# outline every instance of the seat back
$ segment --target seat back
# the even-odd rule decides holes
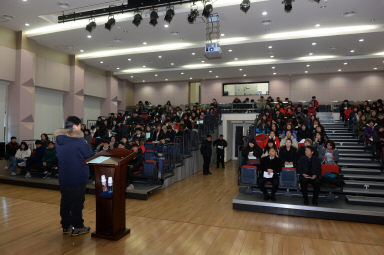
[[[264,134],[260,134],[255,136],[255,141],[258,146],[262,149],[264,148],[264,144],[266,139],[266,135]]]
[[[304,143],[299,143],[298,145],[298,149],[300,149],[303,145],[304,147]]]
[[[147,160],[153,160],[155,158],[155,154],[153,150],[146,150],[144,154],[144,159]]]
[[[340,170],[338,165],[334,164],[322,164],[321,168],[322,172],[321,170],[321,176],[325,176],[323,175],[327,172],[331,173],[340,174]]]
[[[280,187],[287,188],[292,188],[297,187],[297,173],[295,168],[283,168],[280,174]]]
[[[154,150],[155,148],[155,143],[151,142],[145,142],[144,144],[145,150]]]
[[[257,167],[255,166],[250,166],[246,165],[241,167],[240,180],[240,184],[247,185],[256,185],[257,183]]]
[[[157,174],[157,162],[153,160],[145,160],[144,162],[143,169],[143,173],[145,177],[154,178],[156,178]]]

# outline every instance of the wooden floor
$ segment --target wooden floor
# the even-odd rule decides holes
[[[232,207],[232,200],[237,193],[237,185],[236,162],[230,162],[225,170],[212,168],[214,175],[205,177],[200,173],[174,185],[151,196],[148,201],[127,200],[127,226],[131,228],[131,234],[119,241],[115,242],[97,239],[93,239],[88,235],[77,237],[62,236],[59,220],[59,192],[55,191],[0,184],[0,254],[40,254],[162,254],[264,254],[327,254],[348,255],[353,254],[384,255],[384,226],[379,225],[322,220],[234,211]],[[95,229],[95,197],[87,194],[84,212],[85,222]]]

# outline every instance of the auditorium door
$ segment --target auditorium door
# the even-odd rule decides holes
[[[242,140],[244,136],[248,136],[248,132],[249,128],[252,124],[252,123],[243,122],[241,123],[233,123],[232,130],[232,156],[232,160],[237,160],[238,158],[239,148],[242,144]]]

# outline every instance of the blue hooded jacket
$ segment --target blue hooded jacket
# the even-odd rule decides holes
[[[59,130],[55,132],[56,140],[56,148],[58,160],[59,172],[59,181],[60,185],[65,186],[69,186],[73,187],[86,185],[88,183],[89,175],[89,167],[83,162],[94,154],[90,147],[87,143],[82,132],[74,130]]]

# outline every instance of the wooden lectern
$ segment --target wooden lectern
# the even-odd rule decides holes
[[[108,152],[102,152],[86,160],[87,164],[94,167],[96,204],[96,231],[90,236],[112,240],[117,240],[130,233],[130,229],[126,227],[125,203],[126,183],[128,164],[135,156],[135,154],[125,149],[115,149]],[[113,192],[104,192],[101,181],[101,177],[102,175],[113,178]],[[101,156],[110,157],[110,158],[100,163],[91,163],[91,161]]]

